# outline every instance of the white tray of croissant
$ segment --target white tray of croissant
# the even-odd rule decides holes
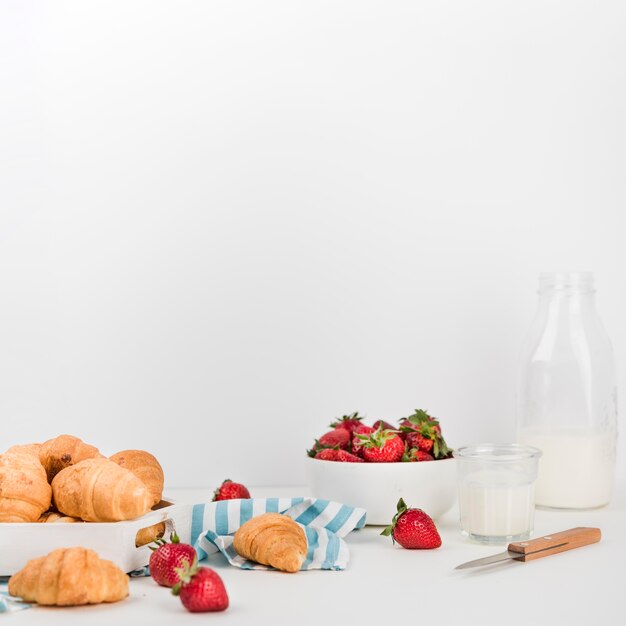
[[[0,576],[12,575],[23,567],[28,560],[39,557],[59,547],[82,547],[95,550],[101,558],[110,560],[127,572],[147,565],[150,555],[149,544],[174,529],[183,541],[189,541],[191,506],[173,503],[162,495],[164,479],[162,468],[154,456],[142,450],[125,450],[106,458],[94,447],[70,435],[62,435],[41,444],[15,445],[0,455]]]

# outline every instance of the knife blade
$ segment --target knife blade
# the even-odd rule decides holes
[[[466,562],[455,567],[455,569],[463,569],[486,565],[507,560],[521,560],[522,556],[519,552],[515,552],[510,550],[504,552]],[[551,550],[553,547],[548,547],[536,551],[530,554],[535,554],[547,550]],[[559,544],[558,546],[554,546],[554,548],[559,547],[566,544]]]
[[[578,527],[524,542],[511,543],[505,552],[470,561],[459,565],[455,569],[463,569],[486,565],[508,560],[515,560],[524,562],[540,558],[600,541],[602,532],[597,528]]]

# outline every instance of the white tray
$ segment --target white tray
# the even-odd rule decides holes
[[[29,560],[45,555],[57,548],[78,546],[93,549],[101,558],[114,561],[125,573],[148,565],[151,552],[148,546],[136,547],[135,540],[138,530],[166,521],[166,538],[169,542],[170,532],[175,529],[182,543],[190,540],[192,506],[164,500],[147,514],[134,520],[108,523],[0,523],[0,576],[9,576],[20,570]]]

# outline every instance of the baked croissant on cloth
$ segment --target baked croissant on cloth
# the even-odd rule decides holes
[[[243,524],[235,533],[233,539],[233,545],[237,553],[246,559],[284,571],[292,573],[299,571],[306,558],[307,550],[307,542],[305,533],[302,527],[287,515],[269,512],[252,518]]]
[[[319,569],[338,570],[345,569],[349,560],[349,549],[344,537],[354,530],[360,529],[365,525],[366,513],[364,509],[326,500],[300,497],[296,498],[266,498],[226,500],[194,505],[192,513],[191,542],[196,549],[200,560],[210,554],[220,551],[232,565],[244,569],[260,570],[273,568],[291,572],[300,570]]]

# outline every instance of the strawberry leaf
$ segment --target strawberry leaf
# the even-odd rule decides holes
[[[432,419],[427,412],[421,409],[415,409],[414,413],[407,418],[409,422],[419,425],[423,423],[430,422]]]
[[[406,504],[402,498],[400,498],[397,504],[397,513],[393,516],[391,525],[387,526],[381,533],[381,535],[386,536],[391,536],[394,544],[395,544],[395,540],[393,536],[393,532],[396,526],[398,519],[408,510],[409,510]]]
[[[383,448],[386,442],[392,439],[398,435],[398,431],[383,428],[382,423],[373,433],[367,434],[355,434],[361,443],[361,446],[365,448]]]
[[[391,525],[384,528],[380,535],[385,536],[390,536],[392,535],[393,527],[392,525]],[[393,541],[393,537],[392,536],[392,541]]]
[[[340,419],[333,422],[330,425],[331,428],[335,428],[339,426],[343,423],[353,421],[362,421],[363,417],[359,416],[357,410],[355,412],[349,415],[343,415]]]

